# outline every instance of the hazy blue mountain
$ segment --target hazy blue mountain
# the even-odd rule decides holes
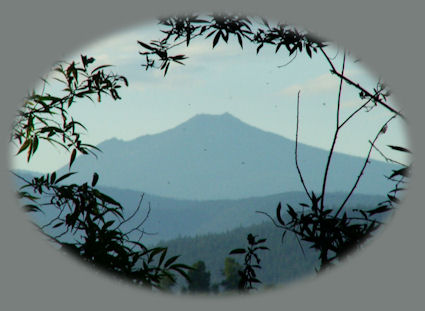
[[[260,130],[243,122],[229,114],[219,115],[198,115],[174,128],[158,134],[142,136],[130,141],[123,141],[114,138],[103,142],[97,146],[103,151],[97,159],[91,156],[78,156],[72,169],[80,173],[73,179],[78,182],[90,180],[93,172],[99,172],[101,185],[141,191],[165,197],[206,200],[247,198],[285,192],[302,190],[294,163],[294,142],[281,136]],[[328,190],[332,192],[340,191],[345,192],[349,190],[358,174],[363,162],[362,158],[341,154],[334,154],[332,169],[330,173]],[[299,160],[307,185],[319,192],[325,163],[328,153],[324,150],[299,143]],[[383,194],[390,189],[390,185],[385,179],[383,174],[390,174],[393,166],[379,161],[371,161],[358,188],[358,193]],[[65,173],[67,166],[60,170]]]
[[[145,217],[150,209],[149,216],[142,227],[146,232],[143,241],[149,244],[156,243],[161,240],[171,239],[181,236],[195,236],[201,234],[224,232],[242,226],[248,226],[270,220],[266,215],[257,213],[257,211],[265,212],[274,217],[277,205],[280,201],[285,206],[290,203],[294,208],[298,208],[298,203],[307,203],[308,200],[304,192],[288,192],[265,196],[240,199],[214,200],[204,200],[206,201],[167,198],[149,194],[144,194],[137,216],[123,226],[124,231],[130,230],[139,224]],[[119,202],[124,208],[124,214],[126,218],[133,214],[138,206],[142,193],[134,190],[122,189],[110,187],[99,187],[99,189]],[[385,196],[355,194],[351,197],[347,208],[354,207],[374,207],[380,202],[385,200]],[[33,213],[35,223],[44,224],[57,215],[57,209],[45,208],[43,213]],[[327,206],[332,207],[336,206],[344,200],[346,194],[340,193],[328,193],[326,201]],[[34,175],[26,171],[18,170],[18,175],[30,180]],[[16,180],[18,187],[23,184],[20,180]]]

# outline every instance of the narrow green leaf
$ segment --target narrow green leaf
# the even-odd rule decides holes
[[[25,141],[18,151],[16,155],[17,155],[21,153],[28,148],[31,143],[31,140],[30,139],[26,139]]]

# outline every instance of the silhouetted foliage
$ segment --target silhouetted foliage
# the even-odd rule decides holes
[[[261,245],[266,242],[266,239],[261,239],[257,240],[255,236],[250,233],[247,237],[248,245],[247,249],[240,248],[234,249],[229,253],[230,255],[243,254],[245,255],[244,260],[244,266],[243,270],[239,270],[238,272],[240,279],[238,283],[238,289],[243,291],[255,289],[253,283],[261,283],[256,274],[255,269],[261,269],[260,262],[261,262],[260,258],[257,253],[258,251],[263,250],[268,250],[268,247]]]
[[[138,215],[143,195],[135,212],[128,218],[123,217],[123,207],[111,197],[95,188],[100,176],[94,172],[91,183],[75,184],[64,184],[65,180],[76,173],[71,171],[59,177],[54,173],[28,180],[17,175],[25,184],[19,189],[18,196],[23,200],[25,211],[40,213],[56,211],[56,216],[50,219],[40,228],[49,238],[65,252],[75,255],[96,267],[113,273],[115,277],[129,280],[135,284],[159,288],[166,278],[173,282],[175,281],[174,272],[186,277],[189,266],[176,262],[179,256],[167,257],[167,248],[148,248],[141,242],[144,232],[142,227],[148,216],[150,209],[137,226],[126,232],[119,227]],[[128,86],[126,77],[104,72],[108,65],[99,66],[91,70],[88,69],[95,59],[81,56],[82,65],[72,61],[66,68],[60,63],[55,69],[63,79],[57,79],[65,85],[64,96],[58,97],[51,94],[34,93],[27,98],[13,128],[11,139],[19,148],[17,155],[27,150],[28,163],[38,149],[41,139],[70,151],[69,168],[70,170],[78,152],[85,155],[89,153],[95,155],[94,151],[99,149],[82,141],[77,128],[85,129],[84,125],[69,116],[69,109],[76,100],[84,98],[91,100],[93,95],[97,95],[97,101],[100,102],[102,94],[110,95],[114,100],[120,99],[118,92],[122,82]]]
[[[310,243],[311,247],[319,251],[320,269],[324,269],[332,262],[345,256],[349,251],[360,247],[361,243],[371,237],[378,229],[382,223],[375,217],[390,214],[399,200],[397,196],[401,190],[399,186],[405,182],[409,165],[399,163],[402,167],[386,178],[395,181],[396,186],[388,195],[388,201],[383,202],[376,208],[369,210],[357,210],[346,213],[345,207],[366,170],[372,150],[377,148],[375,143],[387,130],[389,123],[396,117],[404,119],[403,115],[387,101],[391,93],[380,79],[372,91],[346,75],[345,68],[347,51],[344,51],[342,67],[339,71],[327,51],[328,42],[313,36],[307,31],[300,31],[290,25],[282,24],[272,25],[264,19],[259,23],[254,23],[255,18],[237,15],[221,14],[214,14],[202,17],[195,14],[175,16],[160,19],[159,25],[165,29],[161,30],[165,35],[162,39],[138,43],[146,50],[139,53],[146,57],[145,69],[156,68],[164,71],[164,77],[167,73],[171,62],[177,59],[180,64],[189,57],[182,54],[171,56],[171,50],[177,46],[185,43],[187,47],[196,38],[212,39],[212,49],[221,41],[227,44],[230,37],[234,37],[243,49],[245,40],[257,46],[257,55],[265,45],[275,46],[275,53],[284,50],[294,59],[298,53],[306,52],[310,59],[314,55],[321,56],[328,65],[330,73],[339,79],[339,85],[336,114],[336,125],[323,176],[322,188],[319,195],[308,189],[298,162],[298,142],[300,94],[298,92],[297,109],[297,124],[295,154],[295,161],[301,183],[310,202],[300,204],[303,212],[296,212],[292,206],[287,205],[286,213],[291,219],[285,222],[281,216],[282,204],[277,205],[276,213],[277,222],[268,215],[276,225],[284,230],[282,239],[288,231],[294,233],[298,239]],[[370,111],[380,106],[393,115],[383,124],[373,140],[369,141],[370,147],[358,176],[354,178],[353,185],[342,203],[336,209],[326,208],[327,178],[332,162],[335,146],[341,131],[360,111]],[[346,118],[342,120],[340,113],[342,88],[343,84],[355,89],[363,103]],[[388,146],[393,150],[408,152],[406,148],[399,146]],[[162,62],[160,66],[155,66],[158,59]],[[386,160],[395,162],[387,157],[381,152]]]
[[[380,79],[371,91],[345,74],[345,59],[347,54],[344,50],[342,69],[337,69],[327,50],[328,43],[290,25],[282,24],[272,25],[263,18],[261,23],[255,23],[252,17],[224,14],[214,14],[202,17],[194,14],[161,18],[159,24],[164,34],[162,39],[137,43],[144,49],[138,53],[145,57],[144,69],[157,68],[167,74],[171,63],[183,64],[189,58],[184,54],[171,55],[172,49],[182,44],[188,46],[197,38],[212,39],[212,48],[223,42],[227,44],[230,38],[234,38],[242,49],[247,42],[255,45],[257,54],[267,45],[275,47],[275,53],[285,51],[293,59],[305,51],[309,58],[322,56],[332,74],[340,80],[336,110],[336,125],[323,176],[322,188],[315,192],[308,188],[298,161],[298,144],[300,93],[297,99],[297,119],[295,145],[295,162],[301,184],[309,200],[300,204],[299,210],[287,204],[284,212],[282,201],[277,205],[275,218],[268,215],[277,227],[283,229],[282,240],[288,231],[294,234],[302,250],[304,242],[319,253],[320,271],[346,256],[350,251],[358,248],[380,228],[383,216],[391,214],[399,202],[399,195],[404,189],[410,166],[391,159],[376,147],[376,141],[386,132],[391,120],[405,117],[386,100],[392,94]],[[55,209],[58,214],[41,227],[51,239],[65,251],[76,255],[91,264],[111,272],[118,278],[128,279],[137,284],[166,289],[171,287],[176,278],[175,273],[188,279],[190,291],[203,291],[209,288],[210,274],[201,260],[192,267],[177,262],[179,256],[167,257],[167,247],[148,248],[140,241],[145,233],[142,227],[149,215],[150,209],[136,227],[126,232],[121,229],[122,225],[138,214],[143,195],[134,214],[127,218],[123,217],[121,204],[96,188],[99,178],[98,173],[94,174],[91,183],[75,184],[63,184],[74,172],[69,172],[57,177],[56,172],[28,180],[19,176],[25,183],[17,194],[25,203],[24,208],[29,212],[42,213],[48,209]],[[124,85],[128,86],[128,80],[123,76],[104,72],[110,65],[103,65],[93,68],[94,58],[81,55],[81,63],[58,64],[54,72],[60,75],[59,82],[64,85],[62,96],[42,92],[29,94],[13,127],[11,141],[17,145],[19,154],[26,151],[28,163],[37,151],[42,140],[63,148],[69,152],[69,171],[78,153],[96,155],[97,147],[82,142],[80,130],[85,130],[85,126],[69,115],[69,109],[77,100],[86,99],[101,102],[102,96],[109,96],[114,100],[122,99],[117,91]],[[328,175],[332,162],[336,143],[343,128],[362,111],[369,111],[379,106],[392,114],[370,141],[370,147],[365,157],[364,163],[345,198],[336,208],[329,207],[326,202]],[[398,163],[400,167],[385,178],[395,182],[395,187],[387,195],[388,200],[371,209],[346,210],[346,205],[366,170],[372,150],[376,150],[389,162]],[[230,254],[245,254],[243,267],[231,258],[225,258],[224,271],[225,280],[221,284],[227,290],[252,290],[255,283],[260,283],[255,270],[261,268],[257,251],[268,249],[262,245],[265,241],[249,233],[247,249],[234,249]],[[357,91],[362,104],[342,121],[340,113],[342,85],[350,86]],[[402,146],[388,145],[391,150],[407,153],[408,149]]]

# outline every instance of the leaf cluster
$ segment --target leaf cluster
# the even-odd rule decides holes
[[[123,215],[123,208],[120,203],[96,188],[99,178],[98,174],[94,173],[90,184],[86,182],[81,184],[64,184],[76,172],[68,172],[59,177],[55,172],[27,180],[20,176],[16,176],[24,181],[24,185],[18,190],[18,195],[24,203],[24,209],[29,212],[45,214],[47,221],[39,229],[64,251],[77,256],[92,265],[112,273],[116,278],[130,280],[135,284],[158,288],[165,279],[175,283],[175,272],[187,278],[187,272],[193,268],[178,262],[179,256],[168,257],[166,247],[148,248],[140,241],[145,233],[142,227],[150,213],[150,206],[145,217],[139,221],[138,225],[127,231],[122,230],[124,224],[137,216],[143,199],[143,194],[135,212],[126,219]],[[69,170],[76,157],[77,151],[84,155],[91,153],[99,148],[82,142],[78,129],[87,129],[82,124],[69,115],[69,110],[74,102],[80,99],[88,99],[92,101],[95,95],[100,103],[102,94],[110,95],[114,101],[122,98],[117,94],[123,83],[128,86],[126,77],[103,71],[110,65],[103,65],[90,69],[96,59],[82,55],[80,63],[60,64],[54,69],[63,79],[55,78],[64,85],[63,96],[33,92],[26,100],[12,131],[11,140],[19,146],[18,155],[26,150],[28,163],[38,149],[39,141],[44,140],[54,145],[59,145],[70,153]]]
[[[300,208],[296,210],[291,205],[287,204],[286,214],[288,218],[282,217],[282,205],[280,201],[277,207],[276,212],[277,226],[283,229],[282,241],[288,231],[294,233],[303,252],[303,247],[299,241],[304,241],[309,243],[311,248],[317,250],[319,255],[320,265],[320,271],[326,268],[334,261],[343,259],[348,253],[360,247],[362,242],[368,239],[377,229],[381,222],[372,216],[378,213],[374,210],[365,212],[363,209],[354,209],[350,215],[346,210],[340,217],[333,209],[320,207],[320,202],[323,198],[317,197],[312,191],[310,204],[300,202]]]
[[[94,153],[93,150],[99,151],[95,146],[82,142],[80,130],[87,130],[83,124],[75,120],[69,113],[69,109],[78,99],[88,99],[92,102],[95,96],[100,103],[102,94],[108,95],[114,100],[122,99],[117,91],[124,85],[128,86],[128,81],[124,76],[104,72],[111,65],[103,65],[93,68],[94,58],[81,55],[81,63],[74,62],[68,63],[59,63],[53,70],[58,75],[55,79],[63,85],[63,95],[59,96],[44,92],[38,93],[34,91],[25,100],[23,107],[18,111],[18,115],[12,131],[10,140],[19,148],[17,154],[27,151],[27,162],[35,154],[41,141],[45,141],[53,145],[59,146],[68,151],[72,150],[69,163],[70,168],[75,158],[77,151],[83,154]]]
[[[55,216],[48,220],[41,228],[44,232],[49,231],[48,236],[66,252],[76,255],[97,268],[100,268],[112,273],[119,278],[128,279],[136,284],[154,287],[159,287],[162,279],[167,278],[174,282],[175,278],[172,271],[187,277],[187,271],[191,269],[189,266],[176,262],[179,256],[174,256],[167,258],[167,247],[149,248],[140,242],[144,232],[142,227],[148,216],[141,220],[138,226],[127,231],[123,231],[121,227],[124,223],[135,217],[136,213],[126,218],[123,215],[123,207],[115,200],[95,187],[100,177],[95,172],[91,184],[62,184],[73,172],[67,173],[59,177],[54,173],[39,177],[35,177],[22,186],[21,191],[30,188],[30,192],[39,197],[32,196],[32,203],[25,206],[28,211],[35,212],[49,211],[51,215],[55,210]],[[132,238],[134,231],[138,234],[137,238]],[[142,201],[143,195],[139,205],[138,210]]]
[[[230,251],[229,255],[245,254],[244,261],[244,266],[243,270],[238,271],[240,277],[238,286],[239,290],[245,291],[254,289],[254,283],[261,283],[256,274],[255,269],[261,269],[260,264],[261,260],[257,253],[258,251],[263,250],[268,250],[268,247],[261,245],[266,242],[266,239],[256,239],[258,238],[250,233],[247,236],[248,245],[246,249],[242,248],[237,248]]]
[[[172,61],[183,65],[182,61],[188,58],[187,56],[182,54],[171,56],[169,51],[173,48],[184,43],[188,46],[196,37],[212,38],[212,49],[221,41],[228,43],[231,36],[235,37],[239,45],[243,50],[244,40],[257,45],[257,55],[265,44],[275,46],[275,52],[277,53],[281,47],[285,47],[291,56],[296,51],[302,52],[304,49],[310,57],[326,44],[322,41],[315,38],[306,32],[300,32],[292,26],[284,24],[280,24],[273,26],[263,19],[263,26],[253,27],[254,19],[246,16],[221,13],[216,13],[202,17],[192,13],[185,15],[173,16],[160,19],[159,24],[166,28],[160,31],[166,35],[161,39],[149,41],[150,43],[139,41],[138,42],[144,49],[140,54],[146,56],[146,61],[142,66],[147,69],[152,68],[158,68],[163,71],[165,76]],[[157,60],[162,61],[159,67],[154,66]]]

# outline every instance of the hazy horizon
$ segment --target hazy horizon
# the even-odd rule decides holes
[[[254,45],[246,45],[242,50],[236,40],[229,40],[228,46],[221,41],[213,50],[208,40],[193,40],[189,47],[179,46],[173,52],[186,54],[189,58],[181,65],[171,66],[166,77],[158,70],[145,70],[140,66],[144,59],[139,53],[140,49],[137,40],[148,42],[161,36],[160,27],[155,24],[145,24],[114,33],[61,56],[62,61],[80,60],[80,53],[95,57],[97,65],[112,64],[111,70],[128,78],[130,87],[119,89],[122,100],[115,102],[106,97],[96,104],[87,101],[77,102],[70,109],[71,115],[87,127],[87,132],[81,137],[89,144],[96,145],[114,137],[126,141],[145,135],[153,135],[173,128],[199,114],[213,114],[218,115],[228,112],[244,122],[262,130],[293,140],[295,136],[297,92],[301,90],[300,105],[300,123],[299,142],[324,149],[329,149],[335,124],[335,112],[339,79],[329,72],[328,65],[314,55],[311,59],[305,55],[299,55],[288,64],[292,57],[284,53],[275,54],[273,48],[264,47],[258,56]],[[377,108],[367,113],[363,112],[361,118],[353,118],[346,130],[341,132],[335,151],[364,157],[369,146],[368,140],[375,135],[390,114]],[[11,147],[11,167],[43,172],[48,172],[65,164],[70,155],[43,142],[39,149],[30,163],[26,163],[25,154],[15,157],[16,147]],[[349,55],[344,73],[369,88],[373,88],[378,78]],[[396,119],[380,140],[381,145],[394,144],[407,145],[406,126]],[[346,117],[361,104],[357,91],[344,86],[341,107],[341,118]],[[44,87],[51,93],[61,93],[56,84],[40,85],[40,81],[34,81],[36,89]],[[334,45],[334,64],[339,67],[342,62],[342,51]],[[371,159],[383,160],[378,153],[372,152]],[[43,76],[50,81],[53,76],[47,69]],[[396,153],[395,157],[404,156]]]

